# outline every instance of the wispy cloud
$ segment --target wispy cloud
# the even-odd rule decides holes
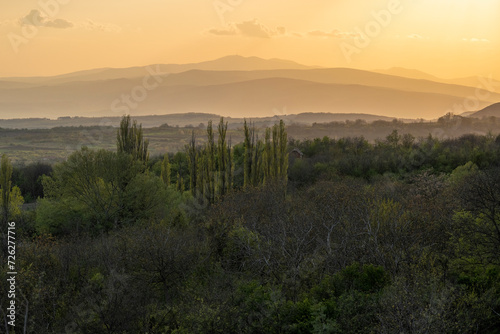
[[[77,28],[86,30],[91,31],[101,31],[105,32],[114,33],[121,32],[122,28],[116,24],[96,22],[91,19],[88,19],[82,22],[72,22],[61,18],[51,19],[44,15],[41,11],[37,9],[33,9],[25,16],[19,19],[18,19],[17,23],[22,26],[26,25],[30,25],[38,27],[42,27],[62,29]],[[2,21],[0,25],[6,25],[12,22],[10,21]]]
[[[44,27],[62,29],[72,28],[74,25],[73,23],[67,20],[63,19],[50,19],[42,14],[41,11],[37,9],[33,9],[25,16],[19,19],[19,25],[30,25],[40,27]]]
[[[257,38],[265,38],[265,39],[277,37],[296,37],[301,38],[305,37],[316,38],[324,38],[347,39],[355,38],[359,37],[359,34],[355,32],[342,31],[337,29],[330,31],[315,30],[304,33],[298,32],[288,32],[286,28],[282,26],[277,27],[273,29],[270,28],[256,19],[249,21],[244,21],[240,23],[229,23],[225,26],[221,28],[210,28],[207,33],[218,36],[241,36]]]
[[[121,27],[115,24],[109,23],[104,23],[96,22],[88,18],[85,22],[81,23],[80,22],[77,26],[87,30],[108,32],[117,33],[122,31]]]
[[[476,43],[491,43],[491,41],[487,39],[481,38],[473,38],[467,39],[469,38],[463,38],[463,41],[467,42]]]
[[[227,24],[224,28],[213,28],[208,30],[208,33],[219,36],[224,36],[239,35],[248,37],[259,38],[270,38],[286,34],[286,28],[281,26],[274,29],[272,29],[263,24],[256,19],[249,21],[244,21],[240,23],[231,23]]]
[[[335,38],[338,39],[344,39],[360,37],[358,33],[352,32],[341,31],[337,29],[335,29],[329,32],[318,30],[311,31],[307,33],[307,36],[312,37]]]
[[[412,39],[419,39],[417,40],[425,39],[424,37],[418,34],[411,34],[407,36],[407,38]]]

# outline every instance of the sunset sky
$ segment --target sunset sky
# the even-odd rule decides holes
[[[0,1],[0,76],[21,76],[52,75],[87,69],[105,67],[126,67],[162,63],[184,63],[204,61],[235,54],[246,56],[289,59],[303,64],[330,67],[349,67],[369,70],[402,67],[421,70],[445,78],[492,74],[496,78],[500,78],[500,0],[372,0],[368,1],[326,0],[216,0],[39,0],[9,1]]]

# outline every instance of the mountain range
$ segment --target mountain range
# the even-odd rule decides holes
[[[124,114],[135,116],[187,113],[209,113],[237,118],[246,117],[267,117],[306,113],[363,114],[410,119],[435,119],[449,112],[459,113],[476,111],[500,101],[500,94],[492,92],[477,95],[478,84],[473,85],[473,78],[453,80],[441,79],[419,71],[395,68],[389,70],[367,71],[345,68],[324,68],[307,66],[286,60],[274,59],[267,60],[255,57],[230,56],[210,61],[191,64],[162,64],[121,69],[108,68],[89,70],[49,77],[20,77],[0,78],[0,119],[38,117],[55,118],[63,116],[118,117]]]

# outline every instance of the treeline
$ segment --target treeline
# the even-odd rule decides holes
[[[233,146],[226,133],[227,123],[221,120],[216,130],[209,123],[205,144],[198,145],[195,135],[185,151],[150,158],[141,127],[126,117],[117,133],[117,152],[80,150],[63,163],[54,166],[51,174],[41,178],[44,196],[38,200],[35,216],[20,223],[17,267],[19,327],[29,332],[44,333],[499,333],[500,316],[500,137],[468,135],[457,139],[438,140],[430,136],[419,140],[396,132],[372,144],[361,138],[289,140],[283,122],[266,130],[260,140],[252,123],[243,125],[245,142]],[[0,268],[0,289],[6,289],[6,268]],[[1,309],[5,311],[8,300],[1,294]],[[9,165],[5,157],[1,164]]]

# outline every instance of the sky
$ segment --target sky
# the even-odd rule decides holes
[[[159,63],[189,63],[210,60],[229,55],[236,55],[288,59],[307,65],[330,67],[347,67],[371,70],[398,67],[420,70],[444,78],[456,78],[488,74],[500,79],[500,0],[240,0],[18,0],[14,1],[0,0],[0,77],[17,76],[47,76],[94,68],[142,66]]]

